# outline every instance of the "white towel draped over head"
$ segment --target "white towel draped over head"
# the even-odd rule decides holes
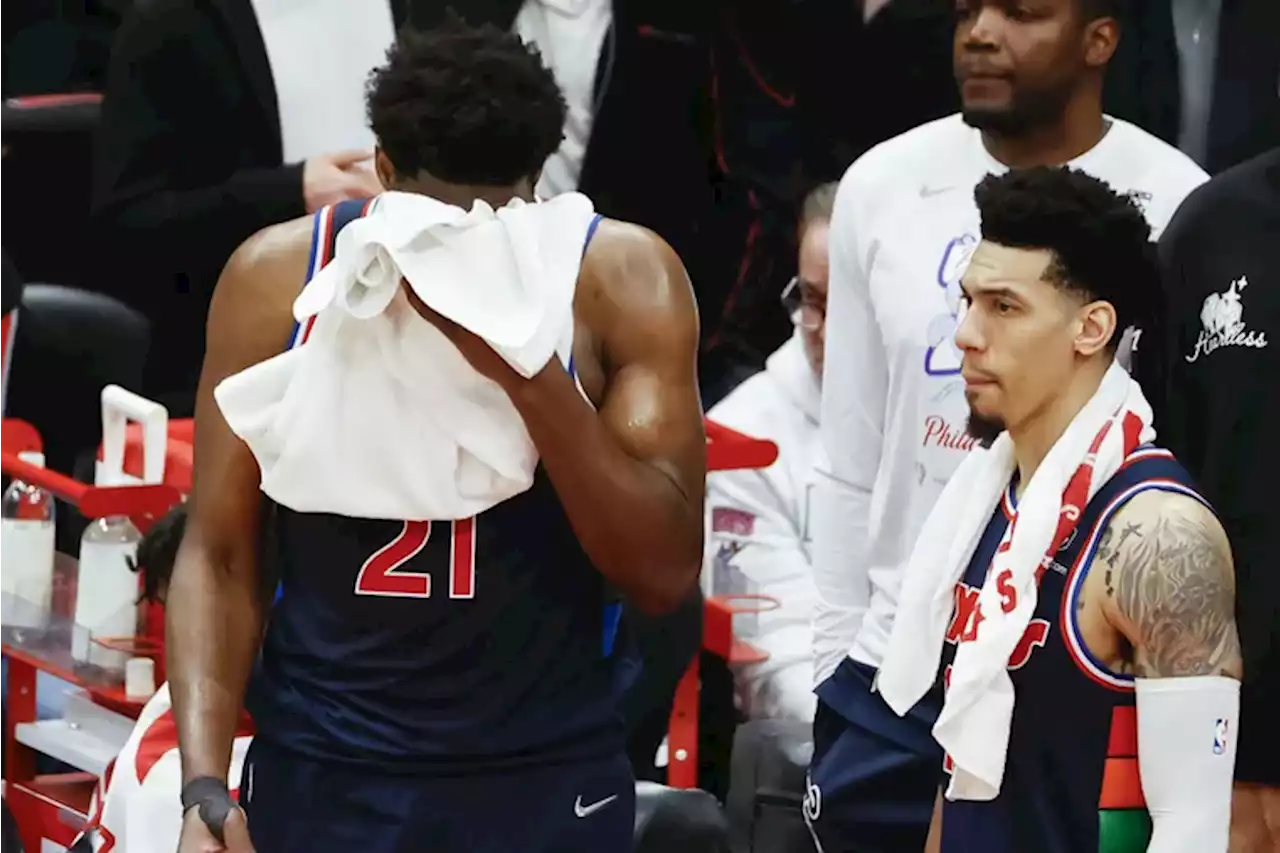
[[[992,800],[998,795],[1002,782],[1014,703],[1014,688],[1005,667],[1035,612],[1039,576],[1072,531],[1084,507],[1138,445],[1155,440],[1151,410],[1139,387],[1119,365],[1112,362],[1097,391],[1050,450],[1026,486],[988,572],[977,602],[981,614],[975,639],[960,642],[951,669],[944,706],[932,733],[954,763],[952,778],[946,794],[949,799]],[[936,681],[946,631],[953,613],[955,584],[962,578],[980,538],[1016,468],[1012,438],[1003,432],[989,449],[975,449],[962,462],[927,519],[908,564],[888,649],[876,679],[876,688],[896,714],[905,715]],[[1008,613],[999,587],[1015,592]]]
[[[476,372],[446,336],[414,311],[400,288],[402,277],[425,304],[486,341],[519,375],[530,378],[557,356],[567,367],[573,340],[573,302],[586,237],[595,213],[589,199],[573,192],[536,204],[515,200],[496,210],[480,200],[468,211],[420,195],[389,192],[379,196],[368,215],[350,222],[338,235],[333,260],[316,274],[293,305],[299,323],[314,321],[306,343],[221,381],[213,393],[228,426],[249,446],[261,468],[263,493],[292,510],[395,520],[443,520],[469,517],[530,488],[538,457],[515,406],[497,384]]]

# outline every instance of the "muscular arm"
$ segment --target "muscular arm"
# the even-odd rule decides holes
[[[594,565],[642,610],[660,613],[676,607],[696,582],[701,558],[706,449],[701,406],[696,381],[697,314],[688,279],[680,260],[660,238],[642,228],[606,221],[600,226],[584,269],[578,305],[600,340],[607,384],[598,414],[585,402],[567,373],[556,366],[507,389],[522,417],[574,530]]]
[[[1237,679],[1241,676],[1240,648],[1235,621],[1235,585],[1230,549],[1219,522],[1207,508],[1188,496],[1154,491],[1138,495],[1113,518],[1108,527],[1115,548],[1107,578],[1107,602],[1104,611],[1112,625],[1133,645],[1133,671],[1138,678],[1165,678],[1222,674]]]
[[[1150,491],[1137,496],[1117,514],[1108,529],[1116,546],[1105,577],[1107,593],[1103,610],[1115,628],[1132,643],[1137,715],[1137,747],[1142,790],[1154,825],[1147,853],[1191,853],[1226,849],[1230,823],[1235,745],[1238,741],[1240,650],[1234,618],[1234,584],[1229,546],[1217,520],[1206,507],[1186,495]]]
[[[940,853],[942,840],[943,806],[944,808],[943,791],[940,787],[936,794],[928,833],[923,853]]]
[[[226,778],[246,681],[260,642],[262,615],[258,549],[261,502],[258,465],[246,445],[229,430],[212,395],[220,380],[281,352],[292,327],[291,303],[304,279],[310,220],[298,220],[261,231],[240,247],[228,263],[214,293],[208,320],[208,345],[196,404],[194,480],[186,532],[176,559],[166,606],[166,649],[184,781],[203,776]]]

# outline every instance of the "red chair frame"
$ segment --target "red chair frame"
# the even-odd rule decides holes
[[[668,729],[668,785],[677,788],[695,788],[698,782],[698,749],[700,669],[699,660],[696,656],[678,684]],[[707,466],[709,471],[763,468],[773,464],[779,454],[775,442],[750,437],[711,421],[706,421],[708,445]],[[738,604],[742,597],[712,596],[704,603],[703,648],[732,664],[758,662],[766,659],[764,653],[733,637],[732,623],[734,614],[760,608]]]

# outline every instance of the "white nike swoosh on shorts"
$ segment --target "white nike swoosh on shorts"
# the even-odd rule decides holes
[[[574,806],[574,813],[577,818],[585,818],[605,807],[617,799],[618,795],[615,794],[588,805],[583,805],[581,796],[579,795],[576,800]]]

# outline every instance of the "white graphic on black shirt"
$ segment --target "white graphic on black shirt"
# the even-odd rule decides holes
[[[1229,346],[1261,349],[1267,345],[1265,332],[1247,329],[1243,317],[1243,307],[1241,293],[1248,284],[1247,277],[1242,276],[1233,282],[1224,293],[1212,293],[1205,299],[1200,314],[1202,327],[1193,352],[1185,357],[1187,362],[1191,363],[1221,348]]]

